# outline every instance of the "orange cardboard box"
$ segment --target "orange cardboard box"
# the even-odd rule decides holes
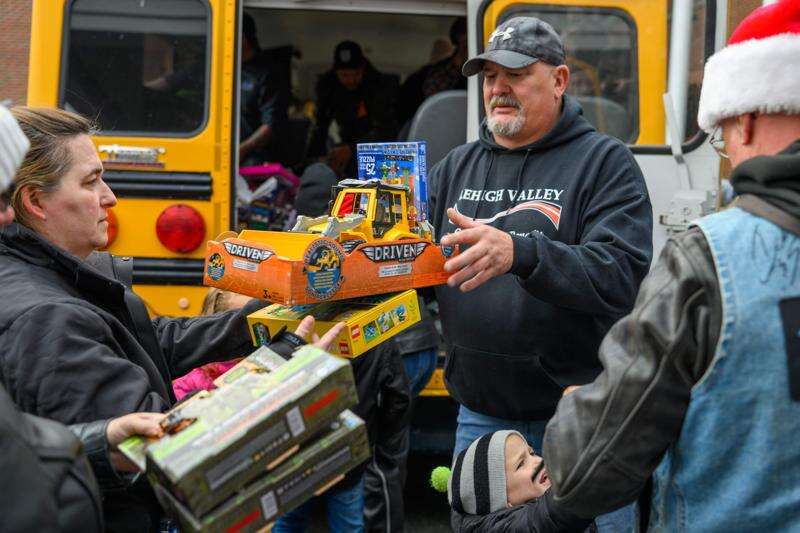
[[[246,230],[236,237],[229,233],[207,243],[204,284],[289,306],[310,304],[407,290],[446,283],[448,275],[443,268],[445,260],[457,253],[457,249],[443,247],[423,238],[361,243],[348,252],[337,240],[310,233],[301,233]]]

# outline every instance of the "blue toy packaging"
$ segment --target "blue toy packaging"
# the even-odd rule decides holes
[[[379,179],[389,184],[398,185],[403,185],[409,188],[411,201],[409,209],[409,219],[419,222],[428,220],[428,209],[426,154],[426,142],[369,143],[357,144],[358,178],[362,180]]]

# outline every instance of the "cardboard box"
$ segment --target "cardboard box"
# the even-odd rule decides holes
[[[136,438],[123,444],[123,454],[145,453],[148,478],[168,490],[196,515],[201,516],[268,469],[275,466],[299,445],[335,420],[341,412],[357,403],[357,395],[350,364],[313,346],[305,346],[296,351],[294,357],[270,373],[248,372],[228,385],[192,399],[169,412],[168,421],[181,430],[148,443]]]
[[[274,522],[276,518],[295,508],[316,494],[322,493],[350,470],[369,458],[369,446],[364,422],[350,411],[344,411],[330,428],[317,439],[307,443],[295,454],[273,471],[251,483],[237,494],[203,517],[195,515],[159,484],[155,487],[158,498],[171,515],[177,519],[183,531],[198,532],[221,532],[236,531],[240,533],[260,530]]]
[[[248,322],[255,345],[263,345],[284,326],[290,331],[294,331],[301,320],[309,314],[315,317],[315,331],[321,336],[338,322],[345,322],[346,326],[344,330],[335,340],[329,352],[342,357],[356,357],[420,321],[419,301],[415,290],[409,290],[401,293],[360,298],[343,302],[329,302],[321,304],[289,307],[278,304],[271,305],[248,316]]]
[[[208,241],[203,284],[286,305],[302,305],[396,292],[445,283],[449,275],[444,269],[444,261],[458,253],[457,249],[435,244],[426,239],[409,239],[397,241],[379,241],[363,243],[348,251],[337,240],[310,233],[245,231],[236,238],[224,233],[218,240]]]
[[[409,217],[418,222],[428,220],[427,170],[426,155],[426,142],[361,143],[357,145],[358,179],[364,180],[377,178],[389,184],[408,187],[414,211],[409,213]]]

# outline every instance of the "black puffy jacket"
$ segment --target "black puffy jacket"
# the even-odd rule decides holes
[[[205,363],[243,356],[253,350],[244,317],[265,304],[255,301],[240,310],[207,317],[173,319],[162,317],[154,319],[150,327],[137,328],[134,317],[141,316],[144,309],[142,301],[118,281],[105,276],[85,262],[60,250],[33,232],[16,223],[0,231],[0,298],[4,303],[0,308],[0,378],[14,401],[23,411],[69,424],[92,422],[141,411],[165,411],[175,402],[170,379]],[[144,531],[156,529],[162,513],[144,479],[126,487],[121,478],[116,489],[103,491],[107,531]]]

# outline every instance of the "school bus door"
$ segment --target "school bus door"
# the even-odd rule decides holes
[[[234,219],[232,175],[235,167],[235,85],[239,5],[236,0],[180,0],[158,1],[124,0],[33,0],[28,104],[32,106],[61,107],[96,119],[101,130],[93,138],[105,167],[104,178],[119,199],[112,211],[118,228],[109,252],[134,258],[134,284],[153,314],[180,315],[198,314],[205,290],[201,286],[205,242],[230,229]]]

